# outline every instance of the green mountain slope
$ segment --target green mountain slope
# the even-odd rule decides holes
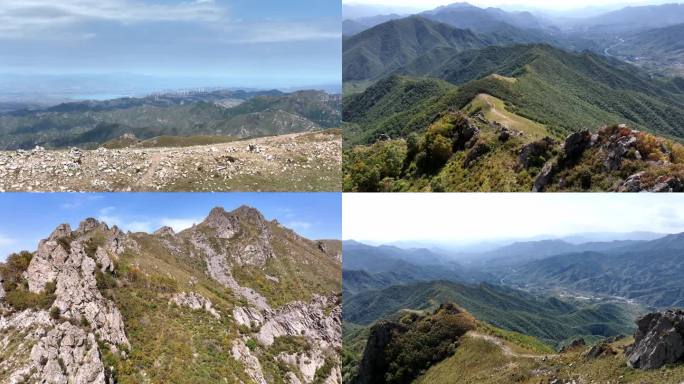
[[[421,55],[436,48],[450,48],[458,51],[466,49],[483,47],[488,44],[487,40],[477,35],[471,31],[458,29],[417,16],[413,16],[404,19],[394,20],[381,24],[344,40],[343,45],[343,81],[351,81],[374,80],[402,67]]]
[[[437,68],[416,71],[411,67],[402,69],[396,72],[414,76],[428,76],[445,80],[459,86],[458,94],[449,100],[449,107],[457,109],[463,108],[479,94],[485,93],[503,100],[512,112],[546,126],[552,132],[563,134],[577,130],[581,127],[597,127],[608,124],[627,123],[639,129],[646,129],[662,135],[677,137],[683,136],[684,132],[678,122],[684,117],[684,93],[674,82],[665,82],[652,79],[643,71],[615,60],[588,53],[570,53],[545,45],[490,47],[480,50],[470,50],[457,54]],[[344,121],[358,121],[356,103],[370,96],[361,94],[351,96],[345,102]],[[392,109],[387,109],[388,113],[365,123],[372,130],[383,130],[377,125],[393,117]],[[427,114],[433,117],[436,113],[429,102],[425,109],[412,114]],[[412,130],[419,131],[426,128],[426,124],[416,124]],[[378,94],[378,88],[371,87],[366,91],[371,95]],[[367,143],[372,139],[373,135],[367,135]]]
[[[623,304],[600,302],[585,304],[562,301],[556,298],[538,296],[515,289],[487,284],[467,285],[449,282],[430,282],[396,286],[380,290],[363,292],[348,298],[343,303],[343,318],[345,322],[363,325],[369,325],[380,319],[387,318],[404,309],[423,310],[432,308],[442,303],[453,302],[466,309],[476,317],[499,327],[537,337],[552,345],[557,345],[579,336],[590,339],[628,333],[633,329],[632,317]]]
[[[514,106],[513,112],[563,132],[575,131],[580,127],[590,127],[616,123],[627,123],[665,135],[681,137],[684,133],[677,122],[683,117],[684,95],[673,83],[651,79],[646,73],[630,65],[590,53],[570,53],[545,45],[490,47],[480,50],[463,52],[457,55],[437,69],[430,70],[429,76],[436,77],[461,86],[461,92],[471,98],[483,92],[497,97]],[[501,81],[488,77],[491,73],[514,78],[514,82]],[[425,75],[422,73],[406,73],[413,75]]]
[[[456,87],[443,81],[432,79],[419,79],[396,76],[390,76],[378,82],[361,93],[345,97],[343,104],[343,119],[345,123],[343,133],[345,146],[350,146],[374,142],[383,137],[404,137],[414,131],[423,129],[429,125],[436,115],[447,109],[458,95]]]

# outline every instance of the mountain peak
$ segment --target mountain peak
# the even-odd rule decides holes
[[[253,207],[245,205],[242,205],[230,213],[238,216],[238,217],[250,219],[263,222],[266,220],[261,212],[257,209]]]
[[[57,226],[50,235],[49,234],[48,240],[57,240],[59,239],[70,235],[72,231],[70,225],[66,223],[64,223]]]
[[[172,227],[167,226],[163,226],[156,231],[155,230],[154,235],[161,236],[175,236],[175,232]]]

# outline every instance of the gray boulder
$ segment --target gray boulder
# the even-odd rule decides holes
[[[584,153],[586,149],[590,147],[592,143],[592,135],[589,131],[585,130],[584,131],[576,132],[571,134],[567,137],[563,146],[564,154],[564,160],[568,165],[576,163]]]
[[[635,340],[634,344],[627,348],[626,353],[629,365],[634,368],[643,369],[656,369],[668,364],[681,363],[684,359],[684,310],[668,310],[663,312],[650,313],[637,321],[637,329],[634,336]]]

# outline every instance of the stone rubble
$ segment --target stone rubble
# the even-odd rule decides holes
[[[269,187],[275,178],[288,186],[272,186],[278,190],[327,190],[341,180],[341,135],[327,132],[316,132],[252,139],[248,146],[242,141],[230,143],[184,147],[107,149],[85,150],[74,148],[67,150],[48,150],[38,147],[31,151],[18,150],[0,152],[0,191],[176,191],[229,191],[234,190],[257,191]]]

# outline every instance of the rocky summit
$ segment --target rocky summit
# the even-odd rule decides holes
[[[0,152],[0,191],[234,191],[320,191],[339,190],[341,175],[341,137],[337,131],[329,131],[301,133],[213,144],[193,145],[192,138],[176,138],[180,143],[164,144],[160,138],[159,142],[149,141],[129,146],[110,148],[102,147],[92,150],[71,149],[67,150],[47,150],[41,147],[35,149]]]
[[[127,233],[94,219],[86,219],[75,230],[66,224],[60,225],[31,252],[24,251],[11,255],[0,267],[0,382],[5,383],[260,383],[341,383],[340,354],[341,349],[340,260],[330,249],[339,249],[339,243],[308,240],[275,221],[269,221],[255,208],[241,207],[231,212],[216,207],[202,223],[177,233],[170,228],[163,228],[153,233]]]

